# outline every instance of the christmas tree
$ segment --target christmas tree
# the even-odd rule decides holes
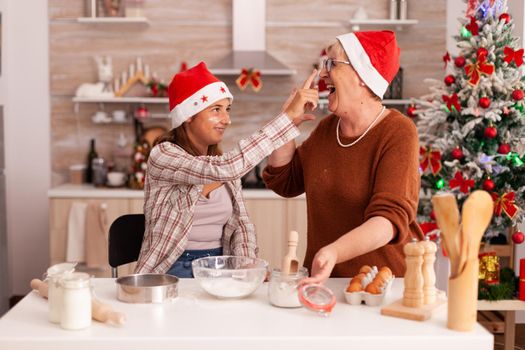
[[[513,20],[507,12],[506,0],[467,0],[466,18],[460,19],[461,27],[459,35],[455,37],[460,51],[458,57],[451,57],[447,51],[443,58],[446,70],[444,81],[429,80],[431,93],[418,99],[416,107],[412,107],[406,112],[417,118],[417,125],[420,137],[420,168],[423,193],[418,210],[418,221],[431,228],[434,221],[430,197],[439,191],[449,191],[455,194],[460,205],[473,190],[480,189],[488,191],[494,200],[495,209],[491,224],[485,235],[485,239],[503,233],[523,220],[525,204],[525,121],[524,94],[525,80],[522,76],[524,50],[518,44],[519,38],[512,36]],[[523,234],[518,231],[513,238],[517,244],[523,238]]]

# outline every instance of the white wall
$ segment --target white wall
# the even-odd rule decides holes
[[[2,76],[0,84],[0,100],[4,105],[6,165],[7,209],[8,270],[12,295],[26,294],[29,290],[29,281],[33,278],[41,276],[49,261],[48,208],[47,191],[50,185],[50,119],[48,19],[48,1],[36,0],[0,0],[3,11]]]

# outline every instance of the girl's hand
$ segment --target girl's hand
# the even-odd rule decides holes
[[[317,89],[311,88],[313,82],[317,74],[317,70],[315,68],[310,76],[306,80],[301,89],[294,89],[283,106],[283,110],[289,117],[294,124],[298,126],[303,122],[307,120],[312,120],[316,117],[310,114],[305,114],[305,111],[309,110],[313,111],[317,107],[319,98]]]

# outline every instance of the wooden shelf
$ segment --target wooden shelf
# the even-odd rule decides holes
[[[502,300],[494,301],[482,300],[478,300],[478,304],[477,309],[480,311],[498,310],[499,311],[520,311],[525,310],[525,301],[515,299],[513,300]]]
[[[108,103],[114,103],[137,104],[163,104],[167,107],[169,101],[167,97],[101,97],[73,97],[72,100],[74,103],[74,111],[77,115],[79,111],[79,103],[97,103],[101,104]]]
[[[511,244],[483,244],[480,249],[480,253],[487,252],[496,252],[496,255],[502,257],[513,257],[513,245]]]
[[[390,26],[394,27],[398,30],[402,30],[405,26],[414,25],[419,23],[419,21],[414,19],[397,20],[383,19],[374,19],[358,20],[352,19],[348,22],[352,27],[352,31],[358,31],[362,27],[379,27]]]
[[[149,25],[148,19],[144,17],[81,17],[77,18],[77,22],[81,23],[94,24],[142,24]]]
[[[104,98],[90,97],[75,97],[71,100],[76,103],[133,103],[156,104],[161,104],[168,103],[168,97],[108,97]]]

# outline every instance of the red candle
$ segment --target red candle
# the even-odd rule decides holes
[[[525,259],[520,259],[520,300],[525,301]]]

